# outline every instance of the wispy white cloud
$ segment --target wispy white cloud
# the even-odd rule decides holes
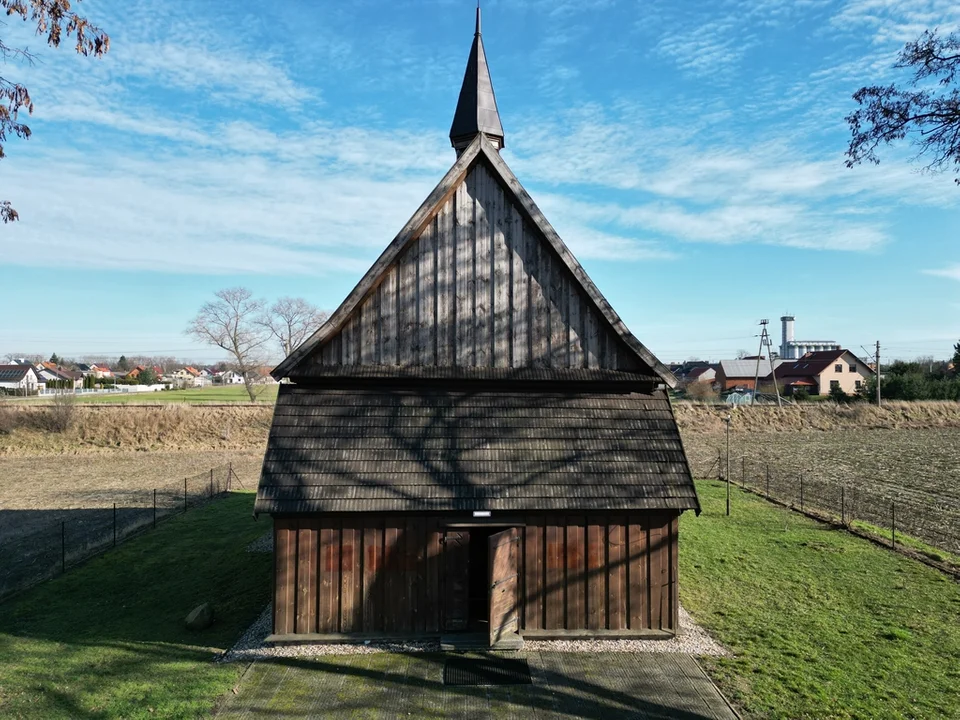
[[[960,281],[960,263],[954,263],[943,268],[922,270],[924,274],[946,278],[958,281]]]

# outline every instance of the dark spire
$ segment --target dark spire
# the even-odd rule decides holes
[[[504,146],[504,135],[499,116],[494,92],[482,42],[480,9],[478,3],[476,21],[476,32],[469,56],[450,134],[451,143],[459,154],[481,131],[498,149]]]

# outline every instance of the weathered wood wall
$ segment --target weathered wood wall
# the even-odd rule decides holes
[[[462,619],[463,589],[450,586],[444,538],[446,515],[367,515],[361,516],[275,517],[274,634],[346,633],[423,635],[457,629],[450,619]],[[540,513],[524,516],[520,536],[519,563],[521,632],[677,630],[677,513],[660,512],[637,513],[569,515]]]
[[[636,371],[640,363],[588,298],[559,257],[504,193],[503,189],[482,162],[475,165],[414,242],[410,244],[340,330],[313,353],[312,362],[321,365],[453,366],[495,368],[593,368]]]

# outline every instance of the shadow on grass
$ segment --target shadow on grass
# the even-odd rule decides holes
[[[214,653],[230,646],[268,603],[270,556],[245,552],[248,543],[270,530],[270,522],[252,520],[253,493],[233,493],[218,501],[180,515],[67,573],[0,604],[0,717],[193,717],[210,709],[216,697],[229,690],[241,669],[212,664]],[[201,633],[186,630],[183,618],[202,602],[211,602],[216,610],[216,623]]]

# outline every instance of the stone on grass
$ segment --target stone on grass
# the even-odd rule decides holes
[[[186,627],[190,630],[199,631],[208,628],[214,622],[214,612],[211,603],[204,603],[193,610],[188,614],[185,621]]]

